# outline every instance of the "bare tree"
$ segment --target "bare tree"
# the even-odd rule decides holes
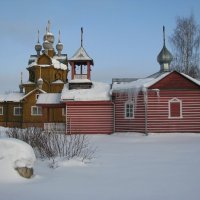
[[[196,22],[193,15],[191,13],[190,17],[186,18],[182,17],[178,17],[176,23],[176,27],[171,37],[170,38],[170,42],[172,46],[173,54],[174,59],[173,59],[171,67],[180,72],[182,72],[191,76],[195,78],[199,77],[200,53],[200,27]]]

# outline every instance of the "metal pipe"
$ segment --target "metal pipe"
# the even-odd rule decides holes
[[[144,102],[145,116],[145,134],[148,135],[148,112],[147,108],[148,102],[148,90],[147,89],[143,91],[144,97]]]

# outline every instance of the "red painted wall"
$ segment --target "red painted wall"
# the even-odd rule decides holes
[[[143,100],[144,98],[142,93],[138,95],[137,100],[137,102],[134,107],[134,118],[132,119],[126,119],[125,116],[125,102],[132,99],[132,97],[127,97],[129,96],[125,93],[115,93],[113,94],[115,101],[114,99],[115,107],[115,131],[118,132],[144,132],[145,130],[145,123],[144,106],[144,102]]]
[[[110,134],[114,132],[114,122],[113,118],[114,114],[113,106],[112,102],[108,101],[85,102],[83,101],[81,102],[68,102],[66,103],[67,109],[67,132],[73,134],[79,133],[84,134]]]
[[[148,132],[200,132],[200,91],[190,91],[192,90],[183,91],[179,90],[175,91],[164,90],[166,91],[160,91],[160,97],[159,97],[151,92],[149,93],[148,100]],[[169,112],[168,101],[175,97],[182,101],[182,118],[169,118]]]

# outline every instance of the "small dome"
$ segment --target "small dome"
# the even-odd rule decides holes
[[[20,93],[23,93],[23,85],[21,84],[19,85]]]
[[[37,86],[40,88],[42,88],[43,83],[43,79],[41,78],[40,77],[37,81]]]
[[[166,63],[170,64],[173,59],[173,56],[172,55],[166,47],[165,44],[162,49],[158,55],[157,58],[158,63],[161,65],[165,63]]]
[[[59,43],[57,43],[56,47],[57,51],[62,51],[63,49],[63,45],[60,41]]]
[[[53,44],[54,42],[54,35],[52,33],[48,32],[44,35],[43,40],[45,41],[46,40],[51,43]]]
[[[54,42],[54,36],[52,32],[51,34],[50,28],[51,24],[49,20],[48,23],[48,24],[46,28],[46,32],[43,38],[43,41],[47,40],[49,43],[53,44]]]
[[[46,39],[43,43],[43,48],[46,50],[52,49],[52,44],[47,40]]]
[[[41,51],[42,49],[42,45],[39,43],[38,42],[35,46],[35,50],[37,51]]]

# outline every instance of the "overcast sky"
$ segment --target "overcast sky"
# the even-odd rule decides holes
[[[94,61],[94,66],[92,69],[92,80],[110,82],[113,77],[144,77],[160,70],[156,58],[162,47],[162,26],[165,25],[167,38],[171,35],[176,25],[176,16],[187,17],[193,13],[197,22],[200,24],[200,4],[199,0],[152,0],[154,1],[146,0],[0,0],[0,5],[1,9],[0,16],[0,56],[1,60],[0,65],[0,93],[7,91],[18,90],[18,85],[20,81],[20,71],[24,74],[23,80],[27,82],[28,76],[27,67],[29,56],[36,53],[34,47],[37,41],[37,30],[40,29],[40,42],[43,43],[43,36],[49,19],[51,22],[51,30],[55,37],[55,44],[57,43],[59,28],[61,32],[61,41],[64,45],[63,53],[67,53],[69,59],[80,46],[80,28],[84,27],[83,45],[89,55]],[[167,46],[170,51],[170,45],[167,40]]]

